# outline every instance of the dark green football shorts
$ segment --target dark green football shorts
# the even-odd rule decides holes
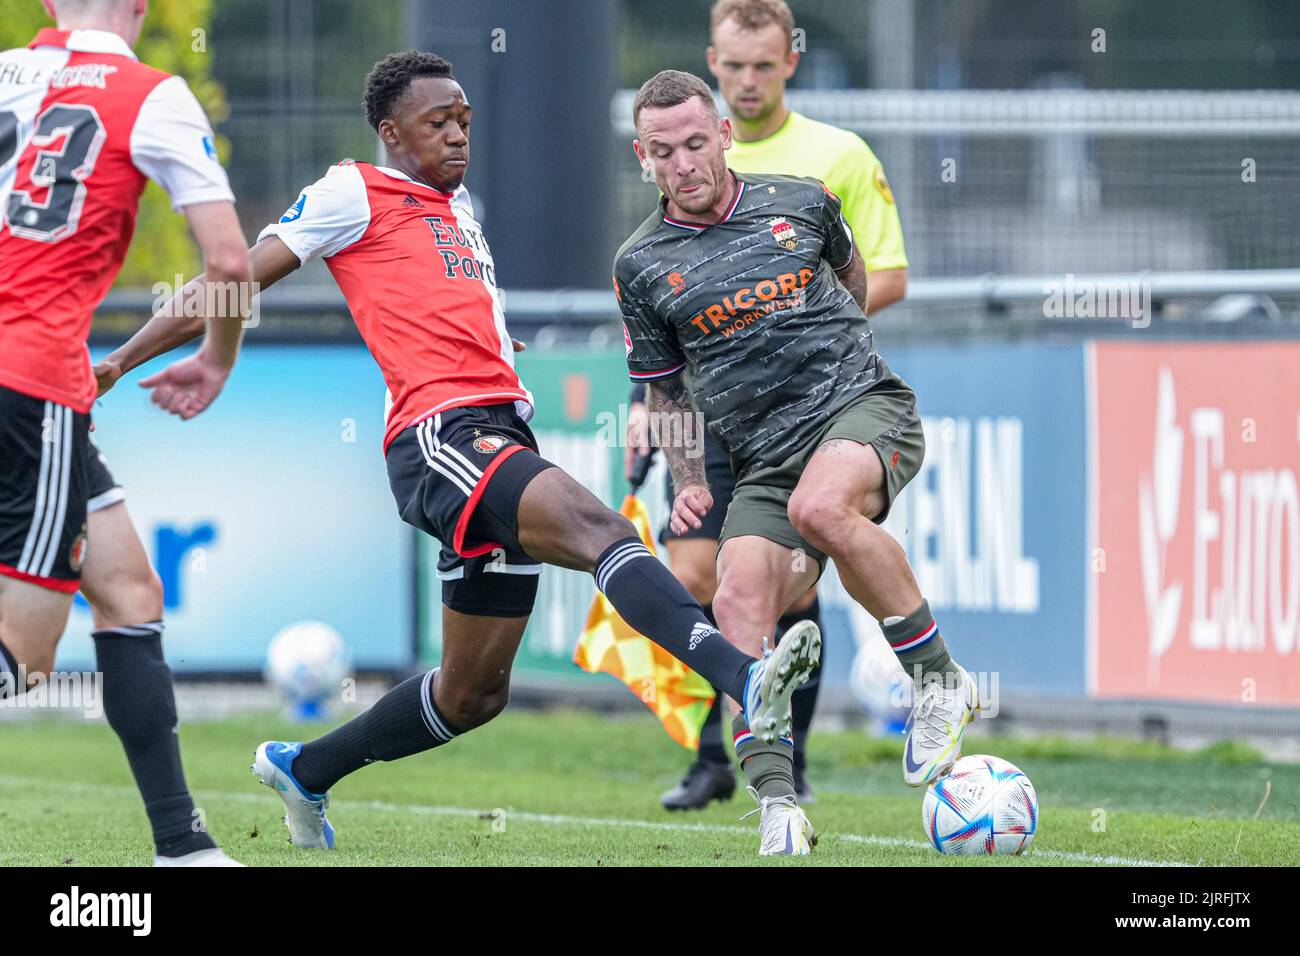
[[[788,516],[788,505],[792,494],[812,456],[823,443],[833,439],[845,439],[874,447],[884,466],[887,500],[884,510],[872,519],[878,524],[884,521],[896,496],[918,472],[924,457],[924,437],[913,391],[896,376],[888,379],[834,416],[802,448],[779,465],[757,467],[737,482],[719,541],[719,549],[730,538],[751,535],[762,537],[815,558],[824,570],[826,555],[807,542],[794,528]]]

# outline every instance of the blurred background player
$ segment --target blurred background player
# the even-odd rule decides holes
[[[799,53],[793,48],[794,16],[785,0],[718,0],[711,9],[711,43],[706,52],[708,66],[729,109],[734,138],[726,160],[731,169],[744,173],[778,173],[819,178],[838,198],[869,273],[867,313],[872,315],[905,297],[908,265],[899,214],[880,160],[857,134],[803,116],[785,106],[785,89],[798,67]],[[715,504],[700,526],[677,536],[667,527],[663,536],[673,572],[709,612],[717,587],[717,542],[735,484],[728,457],[706,432],[705,445],[706,474]],[[735,791],[735,778],[722,736],[720,697],[716,699],[701,730],[699,753],[680,783],[662,795],[662,804],[669,810],[701,808],[713,799],[729,799]],[[806,769],[807,738],[814,714],[826,654],[810,680],[793,695],[795,788],[803,805],[814,800]],[[627,462],[629,477],[635,455],[647,453],[645,386],[637,385],[632,392]],[[821,624],[816,588],[799,597],[780,619],[777,634],[804,619]],[[665,488],[670,504],[674,494],[669,480]]]
[[[217,160],[209,122],[183,79],[140,64],[132,51],[147,11],[147,0],[43,0],[59,28],[42,30],[27,48],[0,53],[0,207],[7,211],[0,235],[0,696],[25,693],[30,674],[49,674],[78,582],[94,610],[94,638],[106,717],[123,745],[153,829],[156,866],[234,865],[196,821],[182,769],[172,679],[161,649],[163,593],[105,462],[89,441],[89,413],[98,389],[85,346],[94,310],[110,287],[130,244],[140,195],[148,177],[161,185],[188,219],[214,282],[247,282],[250,267],[225,173]],[[216,320],[198,354],[156,376],[174,406],[192,415],[219,393],[237,354],[242,323]]]
[[[441,665],[400,683],[364,713],[316,741],[267,741],[257,748],[253,770],[285,800],[290,838],[297,847],[332,848],[335,834],[326,816],[330,787],[371,762],[396,760],[439,747],[495,718],[507,704],[511,669],[534,604],[543,562],[593,574],[598,588],[630,625],[743,703],[745,720],[770,739],[790,732],[789,696],[814,667],[821,639],[812,626],[794,629],[760,662],[756,648],[738,646],[709,624],[700,606],[643,544],[633,526],[560,468],[541,458],[527,422],[535,409],[518,375],[500,301],[494,262],[463,182],[469,164],[471,107],[447,60],[431,53],[395,53],[375,65],[365,82],[366,118],[385,146],[385,166],[345,161],[307,188],[279,222],[265,228],[251,252],[253,276],[265,289],[314,259],[323,258],[346,298],[362,336],[382,370],[392,396],[383,442],[390,484],[402,519],[442,543],[437,573],[443,587]],[[166,307],[121,349],[124,371],[197,335],[198,321],[176,322]],[[796,806],[763,804],[760,824],[762,854],[807,853],[807,821]],[[154,402],[169,407],[157,387]],[[762,760],[748,771],[762,775]]]

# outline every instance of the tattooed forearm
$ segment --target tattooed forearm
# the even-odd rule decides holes
[[[675,492],[691,484],[707,487],[701,417],[695,412],[681,374],[648,383],[647,402],[651,422],[652,439],[662,448],[670,470]]]
[[[835,273],[846,289],[853,297],[865,315],[868,309],[868,280],[864,261],[855,245],[851,261],[843,268]]]

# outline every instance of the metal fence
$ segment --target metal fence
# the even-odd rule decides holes
[[[789,106],[809,116],[859,133],[882,159],[900,208],[913,276],[933,277],[1156,271],[1295,268],[1300,260],[1300,92],[1103,92],[1056,89],[1025,91],[790,91]],[[632,90],[617,93],[611,104],[611,124],[616,141],[617,215],[622,233],[630,234],[656,200],[654,185],[643,182],[630,149]]]

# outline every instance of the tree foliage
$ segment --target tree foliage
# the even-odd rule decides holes
[[[223,91],[212,75],[212,38],[209,34],[215,0],[168,0],[152,3],[135,51],[142,62],[185,78],[214,125],[224,119],[228,111]],[[151,181],[142,198],[134,240],[117,285],[149,285],[158,280],[168,281],[177,272],[190,276],[199,270],[199,258],[183,217],[173,212],[167,194]],[[53,25],[38,0],[0,0],[0,50],[27,45],[41,28]],[[226,161],[228,145],[218,137],[218,151]]]

